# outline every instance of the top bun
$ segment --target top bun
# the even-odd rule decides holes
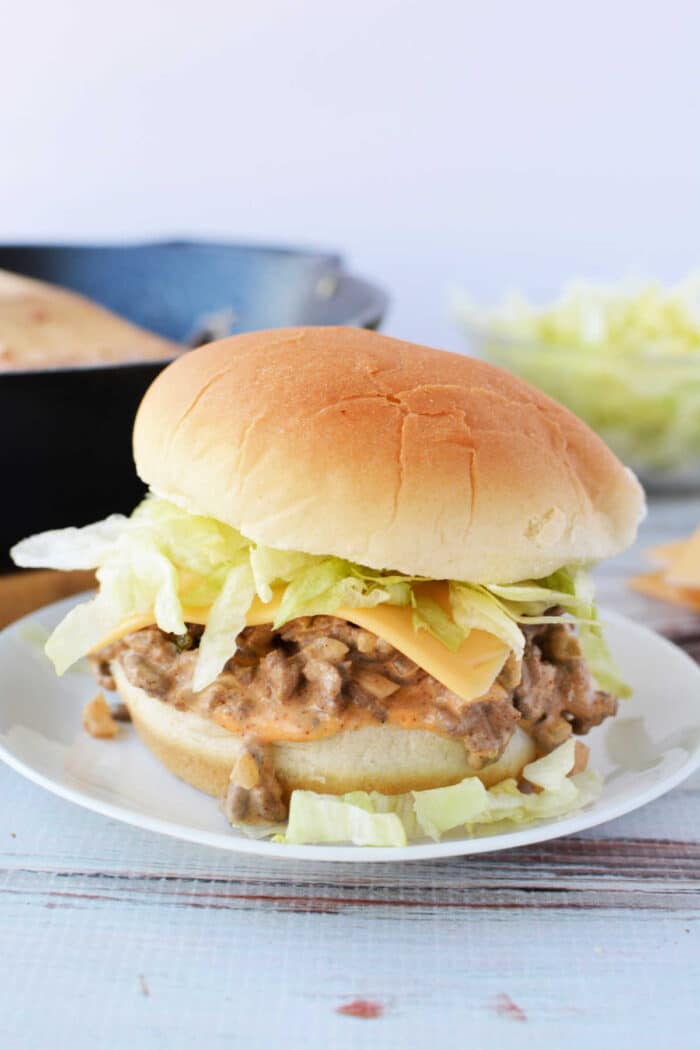
[[[179,357],[158,376],[145,395],[134,425],[134,450],[138,474],[157,494],[191,511],[228,523],[253,541],[278,548],[341,556],[369,567],[441,579],[504,583],[545,576],[566,564],[595,561],[613,555],[630,544],[643,511],[643,493],[635,478],[589,428],[564,408],[513,375],[478,360],[393,339],[362,329],[318,327],[263,331],[224,339]]]

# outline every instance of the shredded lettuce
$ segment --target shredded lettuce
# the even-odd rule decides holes
[[[466,634],[472,629],[480,628],[500,638],[520,657],[524,648],[524,637],[517,624],[517,617],[499,597],[487,588],[461,583],[450,583],[451,605],[455,621]]]
[[[579,281],[568,286],[556,301],[540,307],[513,293],[494,309],[483,310],[463,296],[455,296],[454,310],[481,353],[536,385],[572,410],[599,432],[624,460],[640,471],[673,471],[683,475],[700,455],[700,272],[696,271],[674,286],[666,287],[651,281],[628,281],[606,286]]]
[[[128,614],[127,610],[120,616],[118,604],[112,604],[103,596],[99,596],[91,601],[80,604],[73,608],[52,632],[45,645],[45,652],[54,665],[57,674],[61,675],[98,644]]]
[[[471,825],[478,822],[480,816],[488,811],[488,791],[477,777],[470,777],[455,785],[441,788],[413,792],[414,808],[418,825],[424,833],[435,840],[439,840],[443,834],[459,826]]]
[[[600,687],[611,692],[620,697],[625,698],[631,696],[631,689],[623,679],[606,643],[596,609],[594,587],[591,579],[586,573],[579,569],[572,570],[562,569],[548,579],[562,596],[560,603],[570,610],[576,618],[578,639],[589,670]]]
[[[523,771],[524,778],[530,783],[545,790],[558,791],[573,768],[575,763],[575,740],[571,737],[549,754],[527,764]]]
[[[521,655],[525,644],[520,624],[577,620],[581,644],[598,684],[623,696],[627,693],[607,649],[598,622],[589,578],[579,569],[564,568],[546,579],[487,586],[452,580],[449,587],[449,614],[423,587],[428,581],[411,575],[373,570],[339,558],[277,550],[253,543],[235,529],[207,517],[192,514],[163,499],[150,494],[128,518],[117,515],[83,528],[50,531],[21,541],[11,553],[18,566],[96,569],[100,588],[94,600],[73,609],[50,636],[45,649],[60,674],[99,643],[128,616],[151,614],[162,631],[181,635],[185,630],[183,607],[209,608],[208,623],[202,635],[194,677],[194,689],[201,690],[212,682],[235,651],[237,638],[254,597],[269,603],[275,591],[282,591],[274,628],[302,615],[332,614],[341,608],[370,608],[382,603],[410,607],[415,630],[427,630],[451,651],[456,651],[472,629],[480,629],[501,638],[516,655]],[[553,606],[562,607],[563,614],[551,615]]]
[[[454,652],[458,650],[468,633],[468,629],[464,629],[461,624],[455,622],[435,600],[427,596],[411,593],[411,603],[413,607],[412,620],[414,630],[424,629],[443,642],[447,648]]]
[[[411,600],[411,586],[415,578],[394,575],[383,577],[341,559],[333,557],[324,558],[305,556],[307,563],[288,582],[274,623],[275,629],[296,617],[311,613],[322,613],[331,614],[342,606],[353,608],[372,607],[384,602],[396,605],[407,605]]]
[[[99,522],[80,528],[69,527],[64,529],[47,531],[27,538],[16,545],[11,552],[18,564],[27,568],[40,568],[48,566],[58,570],[88,570],[97,567],[110,552],[115,542],[128,525],[128,519],[122,515],[114,514]],[[22,559],[17,561],[16,553]]]
[[[253,573],[249,564],[243,563],[232,568],[228,573],[222,587],[211,608],[206,629],[201,638],[198,658],[193,677],[193,690],[197,692],[204,688],[218,676],[231,655],[231,643],[246,625],[246,613],[253,599],[255,588]]]
[[[250,551],[250,563],[257,595],[263,603],[269,603],[273,596],[271,581],[282,579],[292,580],[314,567],[317,561],[313,556],[293,551],[284,551],[262,546],[253,546]]]
[[[427,837],[437,841],[445,834],[460,829],[470,834],[486,834],[492,825],[503,824],[514,827],[563,816],[582,808],[598,797],[602,789],[600,778],[590,771],[570,776],[574,764],[574,741],[570,739],[548,755],[529,764],[523,771],[526,779],[542,789],[532,794],[520,791],[515,779],[510,778],[487,790],[475,775],[455,785],[393,796],[355,791],[342,796],[323,795],[308,791],[292,792],[288,828],[283,836],[274,828],[278,841],[299,844],[347,842],[367,846],[403,846],[408,841]]]
[[[322,796],[313,792],[297,790],[292,793],[285,841],[291,843],[327,843],[350,842],[360,846],[405,846],[407,841],[405,829],[398,814],[377,812],[365,804],[363,798]]]

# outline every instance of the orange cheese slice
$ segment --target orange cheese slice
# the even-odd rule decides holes
[[[425,630],[414,630],[411,608],[385,604],[370,608],[353,609],[339,608],[334,615],[352,622],[384,639],[464,700],[472,700],[486,693],[501,670],[510,652],[509,648],[501,639],[481,630],[472,630],[457,651],[453,652]],[[151,625],[156,621],[152,613],[128,618],[102,639],[95,650],[116,641],[125,635]],[[270,603],[262,603],[256,596],[245,619],[248,627],[272,622],[279,607],[280,594],[276,594]],[[207,624],[209,608],[183,608],[185,622]],[[424,585],[429,595],[445,606],[447,595],[446,585],[431,585]]]

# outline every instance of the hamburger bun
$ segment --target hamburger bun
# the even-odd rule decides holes
[[[474,774],[468,765],[464,743],[427,731],[381,725],[344,732],[313,742],[271,744],[276,775],[288,797],[295,788],[335,794],[356,790],[377,791],[389,794],[447,786]],[[178,710],[130,683],[116,659],[112,669],[119,693],[142,740],[169,771],[201,791],[216,797],[225,796],[234,766],[244,747],[242,738],[194,712]],[[524,766],[536,757],[535,743],[523,730],[517,728],[501,758],[477,774],[487,788],[509,777],[518,778]]]
[[[615,554],[630,544],[643,510],[643,493],[635,478],[591,430],[567,410],[513,375],[475,359],[404,342],[360,329],[318,327],[255,332],[219,341],[177,358],[153,382],[140,407],[133,432],[137,473],[157,494],[191,511],[226,522],[257,543],[315,554],[333,554],[370,567],[441,579],[501,584],[542,577],[567,564],[592,562]]]

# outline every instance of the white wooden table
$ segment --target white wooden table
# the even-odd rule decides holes
[[[626,1046],[639,1050],[683,1050],[700,1046],[700,777],[635,813],[580,836],[488,856],[403,865],[331,865],[271,862],[210,850],[132,829],[61,802],[2,766],[0,777],[0,1050],[186,1048],[446,1047],[590,1050]],[[600,574],[600,600],[656,627],[700,653],[700,618],[625,591],[624,577],[643,567],[640,548],[689,531],[700,519],[700,502],[665,500],[654,505],[637,548]]]

